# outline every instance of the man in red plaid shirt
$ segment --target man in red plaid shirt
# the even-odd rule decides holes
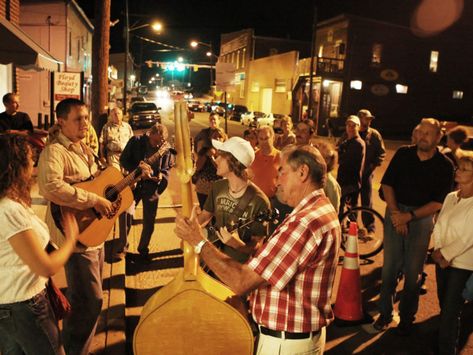
[[[277,183],[277,196],[282,201],[295,209],[281,224],[265,244],[247,264],[242,265],[221,252],[205,239],[195,217],[188,219],[180,215],[176,219],[176,232],[178,236],[193,245],[210,269],[237,294],[242,295],[250,293],[252,317],[258,325],[260,331],[257,354],[322,354],[325,342],[325,327],[333,318],[330,300],[337,262],[341,234],[337,214],[322,190],[326,179],[326,164],[316,148],[307,145],[283,150]]]

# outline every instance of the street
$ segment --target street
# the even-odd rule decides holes
[[[141,231],[140,218],[142,211],[140,205],[137,210],[136,221],[129,238],[130,248],[126,260],[126,304],[127,350],[131,354],[134,329],[138,323],[141,310],[148,298],[173,279],[183,262],[178,240],[173,233],[175,214],[179,212],[180,196],[180,185],[173,169],[168,188],[161,198],[155,229],[150,248],[153,261],[148,265],[139,264],[136,249]],[[400,337],[394,332],[395,322],[391,329],[383,333],[375,333],[370,324],[343,328],[332,324],[327,329],[326,354],[350,354],[354,353],[375,354],[431,354],[432,345],[436,338],[435,331],[437,325],[439,309],[436,294],[435,269],[433,264],[429,261],[424,268],[428,276],[426,282],[428,293],[421,296],[414,331],[410,337]],[[362,296],[363,294],[364,311],[373,316],[377,316],[376,303],[379,295],[381,272],[383,257],[381,253],[372,258],[360,261]],[[375,172],[374,199],[375,209],[384,215],[384,204],[378,197],[379,182],[392,155],[402,142],[388,141],[386,145],[388,150],[387,159]],[[473,354],[473,324],[470,320],[473,315],[473,309],[471,303],[465,312],[461,340],[464,345],[462,354]],[[207,126],[208,113],[196,113],[190,125],[193,136],[202,128]],[[245,128],[237,122],[228,120],[229,136],[240,134]],[[333,303],[336,298],[342,263],[339,263],[332,299]],[[171,137],[174,130],[172,118],[165,114],[162,121],[169,129]],[[394,321],[399,321],[397,316]],[[402,288],[402,281],[399,287]]]

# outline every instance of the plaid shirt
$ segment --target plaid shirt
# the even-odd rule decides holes
[[[259,287],[251,295],[251,306],[253,318],[258,324],[274,330],[293,332],[305,332],[316,331],[327,325],[333,318],[330,299],[338,258],[341,235],[340,227],[336,212],[324,194],[322,188],[307,195],[276,230],[261,250],[249,261],[248,266],[268,282],[268,285]]]

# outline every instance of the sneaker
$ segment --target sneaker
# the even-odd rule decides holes
[[[118,262],[124,259],[126,254],[125,252],[117,252],[112,255],[112,261],[114,262]]]
[[[420,295],[425,295],[427,292],[427,287],[425,283],[427,275],[427,273],[423,272],[422,273],[420,283],[420,289],[419,291]]]
[[[392,321],[392,319],[386,320],[383,316],[379,316],[377,320],[372,324],[374,329],[380,332],[387,330],[390,326],[390,324]]]
[[[411,322],[405,322],[401,320],[401,321],[398,326],[397,325],[396,331],[399,336],[409,336],[411,333],[413,327],[413,323]]]

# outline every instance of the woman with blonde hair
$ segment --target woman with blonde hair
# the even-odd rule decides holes
[[[458,350],[458,337],[460,329],[460,318],[464,303],[462,293],[468,280],[473,274],[473,229],[470,224],[473,219],[473,151],[462,151],[458,159],[458,167],[455,174],[455,180],[459,189],[447,195],[444,202],[433,231],[434,247],[432,257],[436,264],[437,291],[440,307],[440,327],[438,337],[438,348],[439,354],[456,354]]]
[[[33,168],[32,151],[25,138],[17,135],[1,135],[0,140],[0,153],[2,157],[0,161],[0,229],[0,272],[2,279],[0,286],[0,354],[65,354],[59,332],[58,324],[46,292],[46,285],[48,278],[57,272],[64,265],[74,249],[78,228],[73,214],[63,210],[63,222],[66,241],[59,249],[47,255],[45,248],[49,241],[49,232],[47,226],[35,213],[31,207],[31,199],[30,195]]]
[[[275,143],[274,145],[276,149],[280,150],[286,146],[295,143],[296,137],[292,130],[293,126],[292,118],[288,114],[279,119],[280,125],[280,129],[276,129],[279,127],[273,127],[276,134],[275,139]]]
[[[314,147],[318,149],[325,161],[327,166],[327,178],[326,183],[324,187],[324,191],[327,196],[337,212],[339,212],[341,193],[341,188],[333,174],[334,169],[338,162],[338,153],[333,144],[328,142],[317,139],[312,138],[310,142]]]

